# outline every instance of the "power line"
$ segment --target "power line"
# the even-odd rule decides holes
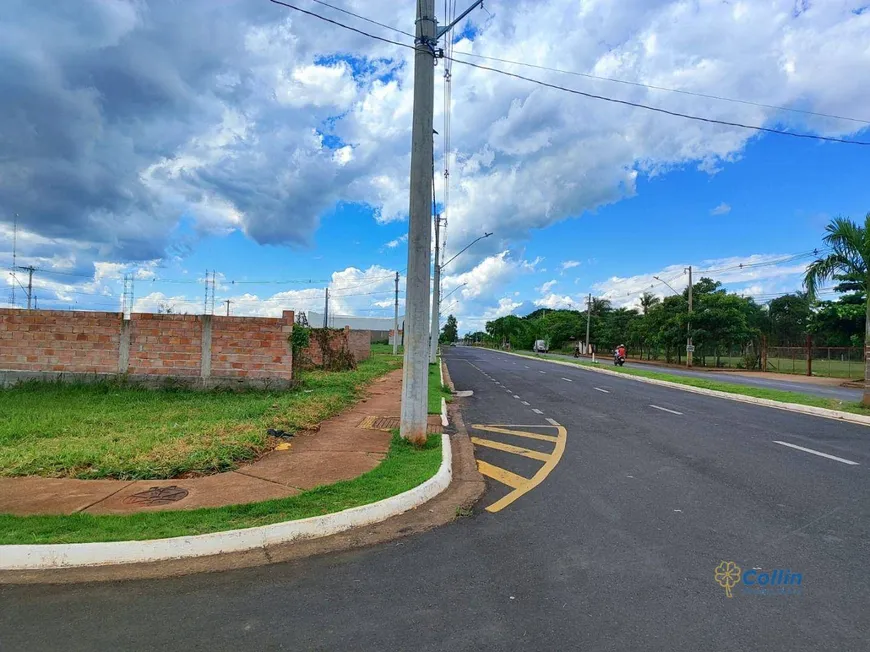
[[[390,30],[410,37],[413,39],[416,38],[415,35],[392,26],[377,21],[355,13],[340,7],[335,6],[321,0],[312,0],[313,2],[330,8],[343,13],[357,18],[370,23]],[[276,3],[280,5],[284,3]]]
[[[412,50],[416,48],[412,45],[372,34],[326,17],[279,0],[269,0],[271,3],[283,6],[287,8],[295,10],[299,12],[354,32],[380,41],[407,48]],[[369,22],[375,23],[375,21],[368,19],[363,19]]]
[[[870,120],[835,115],[776,105],[767,104],[759,102],[678,89],[658,86],[635,81],[624,80],[574,71],[544,66],[518,61],[461,51],[456,54],[488,60],[547,71],[577,76],[600,81],[605,81],[656,90],[703,98],[736,103],[764,108],[813,116],[848,121],[870,125]]]
[[[453,61],[469,66],[537,84],[541,86],[585,97],[623,105],[696,121],[763,132],[800,138],[855,145],[870,146],[870,142],[860,141],[796,132],[786,131],[767,127],[752,125],[688,114],[642,104],[581,91],[550,83],[503,70],[466,61],[460,59],[452,58]]]

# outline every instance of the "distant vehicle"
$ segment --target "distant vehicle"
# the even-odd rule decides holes
[[[536,340],[533,348],[534,352],[539,353],[548,353],[548,346],[546,340]]]

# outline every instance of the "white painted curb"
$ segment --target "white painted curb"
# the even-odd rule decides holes
[[[542,361],[554,364],[566,366],[591,372],[607,374],[644,383],[663,386],[688,392],[788,411],[851,423],[859,425],[870,426],[870,417],[830,409],[776,401],[715,390],[700,388],[673,382],[621,373],[606,369],[546,358],[536,358]],[[496,352],[526,358],[532,357],[520,354],[494,349],[486,349]]]
[[[449,423],[447,412],[447,406],[445,398],[442,397],[441,402],[441,421],[443,427],[448,427]]]
[[[442,463],[433,477],[409,491],[374,503],[331,514],[252,528],[200,535],[141,541],[68,544],[26,545],[0,545],[0,570],[34,570],[150,562],[244,551],[300,540],[324,537],[354,528],[379,522],[420,506],[444,491],[452,480],[452,455],[449,435],[442,435]]]

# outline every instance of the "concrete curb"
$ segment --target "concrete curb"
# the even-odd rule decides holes
[[[442,426],[445,427],[449,426],[449,423],[447,411],[447,406],[446,399],[442,397],[441,402],[441,418]]]
[[[40,570],[144,563],[200,557],[262,549],[281,544],[324,537],[362,526],[374,524],[416,508],[442,493],[450,485],[453,473],[450,437],[442,434],[442,463],[433,477],[410,490],[380,501],[331,514],[264,526],[208,534],[155,540],[70,544],[26,545],[0,545],[0,571]]]
[[[606,369],[545,358],[536,358],[542,361],[596,373],[606,374],[645,383],[667,387],[698,394],[803,414],[841,421],[870,427],[870,417],[848,413],[830,409],[776,401],[715,390],[700,388],[673,382],[621,373]],[[487,349],[495,352],[529,359],[531,356],[494,349]]]

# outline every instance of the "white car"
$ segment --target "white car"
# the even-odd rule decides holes
[[[548,352],[548,348],[547,344],[545,340],[536,340],[533,348],[534,352],[539,353],[544,353]]]

